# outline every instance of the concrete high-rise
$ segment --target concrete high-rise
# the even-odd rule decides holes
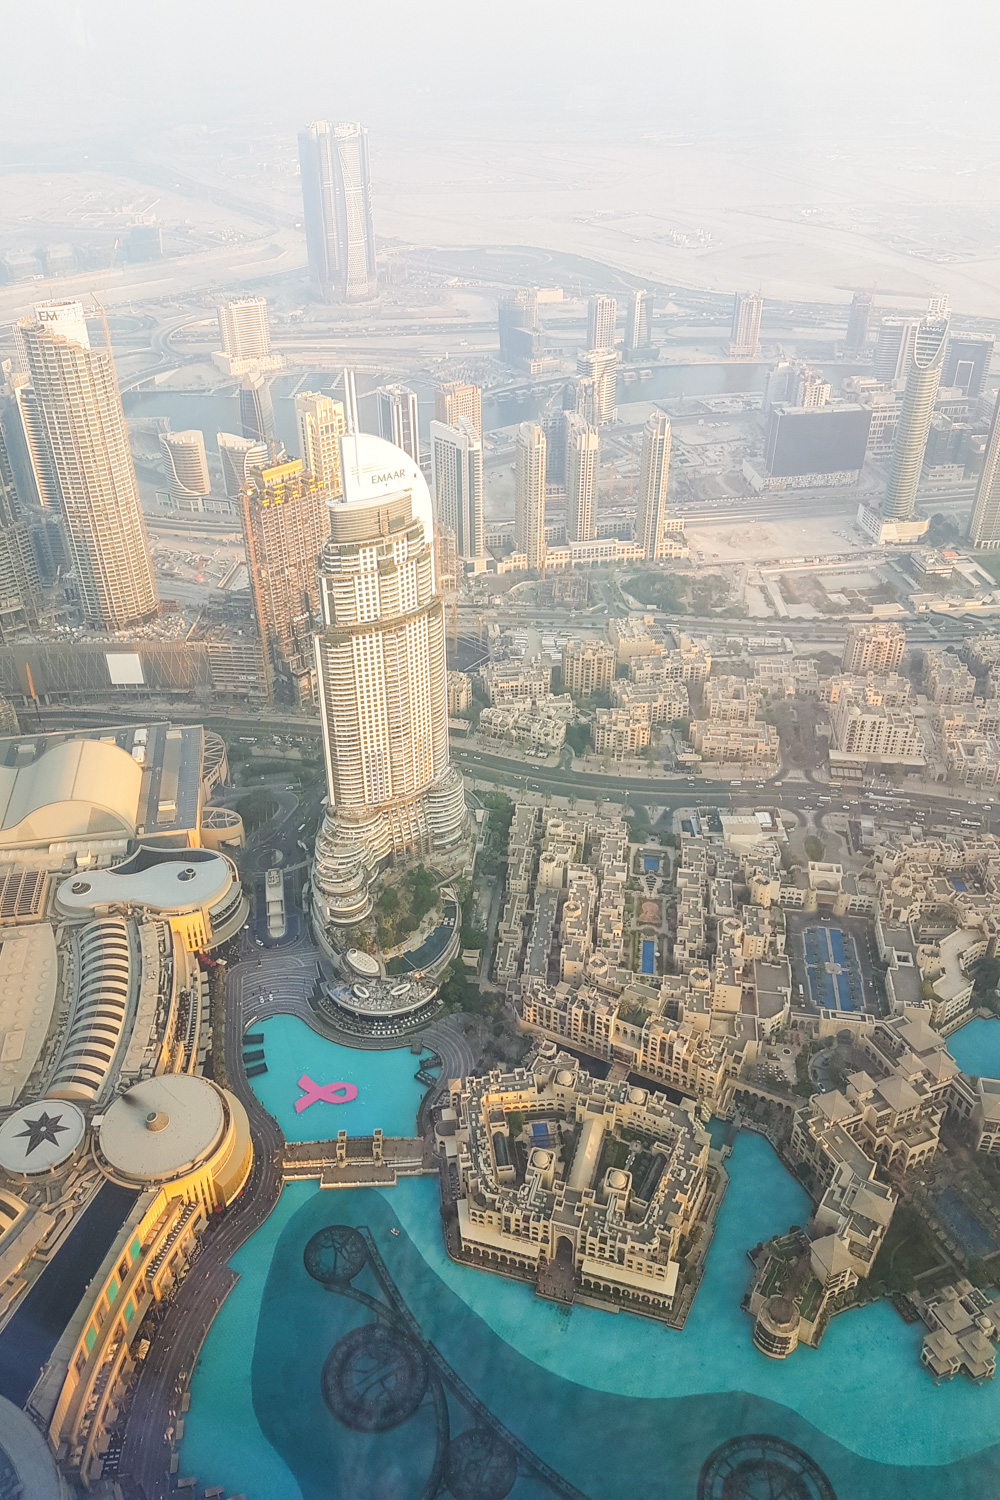
[[[269,459],[269,448],[267,444],[233,434],[219,432],[216,437],[221,462],[225,494],[230,499],[239,499],[254,469],[267,466]]]
[[[308,702],[313,696],[313,634],[319,623],[318,557],[330,534],[329,509],[333,496],[307,472],[300,460],[287,460],[252,470],[241,494],[241,509],[251,592],[262,646],[271,675],[269,686],[284,678],[295,702]]]
[[[299,439],[299,454],[305,468],[317,483],[325,488],[331,497],[341,494],[340,437],[345,433],[345,417],[343,404],[326,395],[308,391],[299,393],[293,398]]]
[[[901,626],[893,622],[877,622],[872,624],[852,626],[848,632],[842,659],[842,670],[847,673],[862,675],[891,672],[899,666],[905,650],[906,636]]]
[[[527,568],[533,570],[543,568],[545,553],[545,438],[540,424],[525,421],[518,428],[515,447],[515,524],[514,533],[515,549],[525,555]]]
[[[435,388],[435,420],[453,427],[459,418],[466,420],[478,434],[482,435],[482,390],[476,384],[454,381]]]
[[[367,131],[359,124],[336,124],[318,120],[299,134],[299,152],[305,228],[311,281],[315,295],[325,301],[365,301],[377,295],[377,276]]]
[[[242,380],[239,392],[240,420],[243,437],[254,442],[271,443],[275,438],[275,419],[269,382],[258,373],[250,373]]]
[[[832,385],[824,380],[821,372],[805,366],[798,374],[795,384],[795,389],[792,401],[794,405],[804,409],[818,409],[826,406],[832,398]]]
[[[211,482],[203,433],[199,430],[180,431],[161,434],[160,443],[166,460],[169,497],[174,508],[181,512],[200,513],[204,508],[204,498],[210,494]]]
[[[615,347],[617,308],[616,298],[604,295],[597,295],[589,299],[588,308],[588,323],[587,346],[588,350],[611,349]]]
[[[431,470],[435,520],[439,526],[450,529],[454,533],[458,557],[466,561],[485,557],[483,506],[483,446],[481,437],[471,422],[459,415],[451,425],[435,419],[430,426]]]
[[[267,301],[262,297],[244,297],[220,305],[217,312],[222,350],[213,355],[213,361],[232,376],[242,376],[253,370],[261,371],[280,368],[284,360],[271,349]]]
[[[633,359],[648,352],[652,342],[649,292],[643,289],[636,289],[631,294],[625,329],[624,349],[626,359]]]
[[[419,465],[419,439],[418,406],[416,393],[401,384],[392,384],[376,391],[378,430],[378,435],[385,441],[400,448],[410,456],[415,464]]]
[[[1000,548],[1000,396],[994,408],[983,466],[978,483],[969,526],[968,539],[972,547],[990,550]]]
[[[644,428],[641,455],[635,541],[649,560],[658,560],[667,554],[666,542],[667,498],[671,441],[671,430],[668,417],[661,411],[653,411]]]
[[[943,365],[948,327],[948,317],[928,317],[920,321],[915,333],[912,349],[906,368],[904,392],[890,460],[888,481],[881,508],[882,514],[887,520],[908,520],[913,514],[921,469]]]
[[[159,603],[113,359],[109,350],[92,348],[83,309],[79,302],[50,302],[37,305],[33,316],[19,322],[18,337],[42,418],[86,623],[106,630],[118,630],[153,617]]]
[[[760,334],[763,300],[759,293],[747,292],[736,292],[734,302],[729,353],[732,358],[758,358],[760,351]]]
[[[879,327],[873,357],[872,375],[876,380],[893,384],[904,381],[912,352],[914,340],[920,324],[920,318],[894,317],[884,317]]]
[[[616,405],[618,364],[619,356],[613,349],[591,349],[579,353],[577,360],[578,375],[584,379],[594,381],[592,414],[584,412],[593,425],[600,426],[613,418]]]
[[[593,540],[596,536],[596,491],[599,457],[599,435],[597,429],[586,422],[580,415],[570,413],[566,416],[565,435],[566,448],[565,457],[566,520],[567,541],[580,542]]]
[[[29,530],[20,501],[3,434],[0,428],[0,644],[5,644],[17,636],[37,627],[41,602],[41,581]]]
[[[873,308],[873,295],[871,291],[859,290],[854,293],[848,315],[845,343],[845,353],[850,356],[861,356],[867,345]]]
[[[371,434],[346,435],[342,442],[343,496],[330,506],[331,535],[320,560],[321,629],[315,640],[317,681],[329,802],[317,842],[312,879],[314,931],[328,954],[338,951],[338,931],[364,918],[372,910],[374,881],[388,863],[420,857],[442,872],[463,866],[468,848],[469,821],[462,778],[450,765],[444,611],[435,583],[432,505],[426,480],[408,454]]]

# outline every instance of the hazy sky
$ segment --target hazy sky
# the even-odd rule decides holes
[[[1000,6],[990,0],[838,0],[823,6],[800,0],[601,0],[501,0],[487,5],[447,0],[85,0],[0,0],[0,39],[5,107],[0,139],[92,134],[103,129],[252,119],[284,125],[316,114],[421,127],[443,123],[481,133],[529,130],[536,121],[619,135],[634,125],[769,128],[824,139],[868,125],[893,130],[903,123],[938,125],[948,134],[1000,135],[995,98]]]

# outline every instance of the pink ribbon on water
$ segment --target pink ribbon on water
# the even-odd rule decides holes
[[[324,1085],[318,1085],[304,1073],[298,1081],[299,1088],[303,1090],[303,1096],[295,1101],[295,1111],[300,1113],[316,1102],[324,1102],[335,1105],[343,1104],[354,1100],[358,1093],[357,1087],[347,1082],[334,1082]]]

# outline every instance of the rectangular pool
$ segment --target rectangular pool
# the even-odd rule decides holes
[[[643,939],[641,946],[641,973],[645,975],[652,975],[654,972],[654,962],[655,944],[653,940]]]

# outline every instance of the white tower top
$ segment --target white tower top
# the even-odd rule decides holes
[[[46,327],[53,332],[66,337],[85,348],[90,348],[90,341],[83,305],[78,301],[68,301],[52,300],[36,304],[33,309],[35,322]]]
[[[420,520],[427,540],[433,538],[433,511],[430,490],[422,472],[409,455],[393,444],[372,434],[355,432],[346,434],[340,438],[343,494],[331,503],[332,508],[366,505],[378,499],[405,492],[412,493],[413,516]]]

